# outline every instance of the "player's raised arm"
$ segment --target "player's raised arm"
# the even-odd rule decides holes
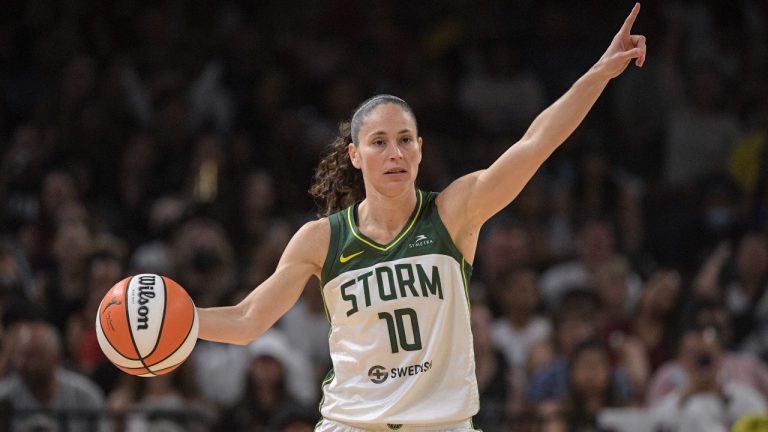
[[[541,165],[552,153],[581,123],[610,80],[622,73],[633,59],[639,68],[644,64],[646,52],[645,36],[631,34],[631,30],[640,9],[641,4],[637,3],[603,55],[568,91],[536,118],[522,138],[498,158],[490,167],[461,178],[445,190],[442,198],[449,214],[458,215],[455,221],[457,227],[469,225],[478,226],[506,206],[515,198]]]
[[[198,308],[200,322],[199,337],[206,340],[244,345],[261,335],[295,304],[308,280],[313,275],[319,275],[327,252],[330,236],[330,228],[326,219],[320,219],[306,224],[295,234],[287,246],[273,274],[265,281],[257,287],[240,303],[233,306],[209,308]]]

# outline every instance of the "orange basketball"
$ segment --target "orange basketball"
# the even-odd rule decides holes
[[[197,341],[199,324],[196,308],[192,300],[184,289],[177,283],[168,277],[152,274],[139,274],[122,280],[114,285],[107,293],[100,304],[96,319],[97,338],[101,349],[113,364],[126,373],[146,377],[150,377],[167,373],[175,369],[189,356]]]

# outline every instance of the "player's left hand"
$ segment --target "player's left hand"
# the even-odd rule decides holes
[[[626,69],[630,62],[634,59],[637,67],[642,67],[645,61],[646,53],[646,38],[642,35],[634,35],[630,33],[640,9],[640,3],[636,3],[620,29],[613,39],[606,51],[595,66],[597,70],[604,74],[609,78],[613,78],[619,75]]]

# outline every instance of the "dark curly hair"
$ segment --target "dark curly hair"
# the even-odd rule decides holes
[[[413,111],[405,101],[395,96],[389,95],[378,95],[364,101],[355,111],[350,122],[342,122],[339,126],[339,136],[331,143],[315,171],[313,183],[309,190],[318,208],[318,216],[324,217],[341,210],[364,198],[365,192],[362,173],[351,164],[348,153],[348,144],[353,143],[358,146],[358,134],[363,121],[368,114],[379,105],[389,103],[401,106],[416,121]]]

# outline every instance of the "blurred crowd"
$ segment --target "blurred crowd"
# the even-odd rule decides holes
[[[496,0],[422,2],[329,0],[184,2],[164,1],[27,0],[4,3],[0,28],[0,396],[0,415],[13,409],[105,409],[120,420],[99,427],[120,430],[311,430],[319,417],[320,383],[330,367],[326,320],[317,280],[309,283],[297,305],[268,334],[245,347],[199,342],[188,362],[171,375],[142,380],[118,372],[99,351],[93,323],[100,299],[115,282],[130,274],[150,272],[172,276],[203,307],[235,303],[270,274],[294,229],[316,216],[308,192],[316,162],[354,108],[373,93],[395,93],[413,106],[425,144],[418,187],[438,191],[459,176],[486,166],[522,135],[529,123],[597,60],[631,7],[631,2]],[[641,71],[632,66],[608,88],[577,132],[550,158],[517,199],[483,228],[470,289],[481,409],[474,423],[485,430],[594,430],[641,413],[674,430],[705,430],[712,425],[728,425],[748,413],[765,411],[768,394],[768,34],[768,1],[676,0],[644,3],[635,31],[648,36],[649,58]],[[54,430],[49,416],[34,413],[13,418],[20,430]],[[190,418],[158,418],[152,411],[191,411]]]

